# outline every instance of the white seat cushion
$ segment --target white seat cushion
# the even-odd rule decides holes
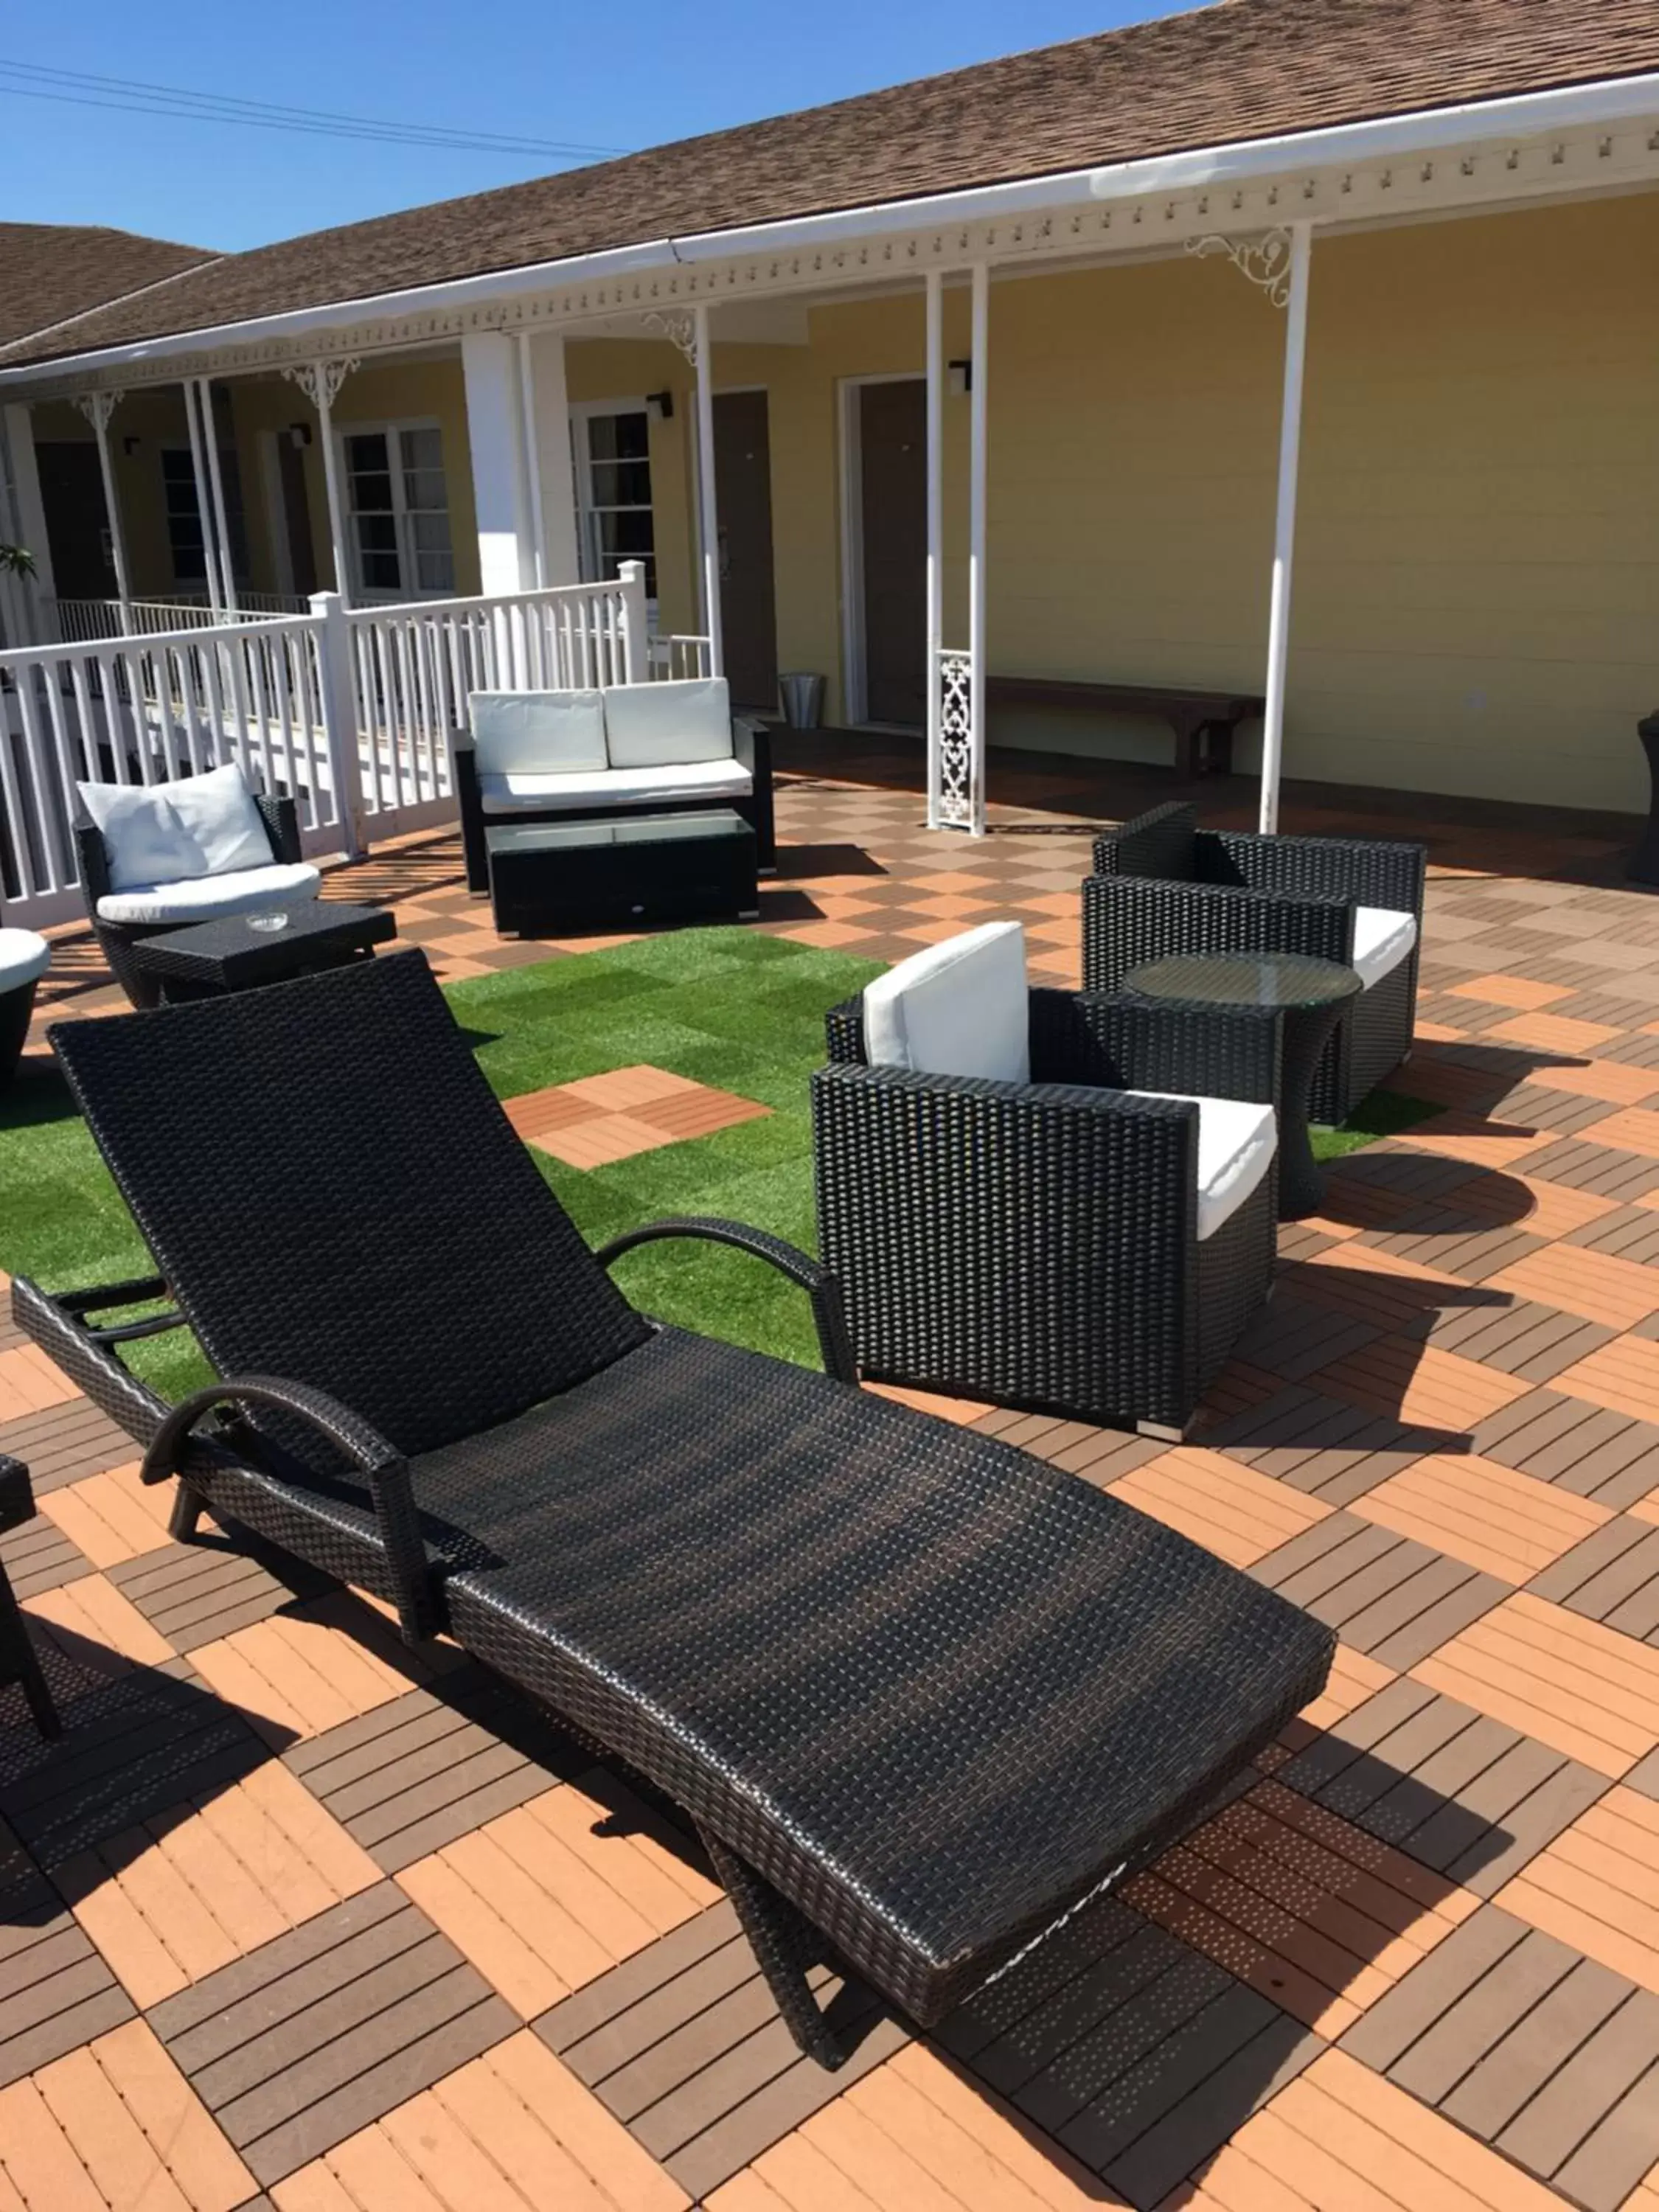
[[[106,895],[97,902],[98,919],[111,923],[180,926],[266,908],[281,908],[305,904],[316,898],[320,881],[319,871],[310,864],[268,864],[262,867],[228,872],[181,882],[137,886]]]
[[[1415,917],[1409,912],[1359,907],[1355,909],[1352,963],[1367,989],[1387,975],[1407,957],[1417,941],[1418,929]]]
[[[470,696],[469,708],[477,767],[481,774],[550,774],[603,771],[608,766],[602,696],[597,689],[533,692],[478,692]]]
[[[990,922],[914,955],[866,987],[862,999],[866,1062],[934,1073],[1029,1083],[1029,995],[1023,926],[1016,921]]]
[[[0,996],[7,995],[34,982],[48,969],[51,952],[47,940],[33,932],[21,928],[0,928]]]
[[[747,798],[753,788],[750,769],[729,756],[726,759],[578,774],[537,774],[480,775],[479,782],[481,811],[489,815],[660,804],[675,801]]]
[[[1272,1105],[1185,1094],[1125,1091],[1124,1097],[1175,1098],[1196,1104],[1200,1110],[1197,1154],[1198,1202],[1197,1237],[1201,1243],[1212,1237],[1260,1186],[1277,1149],[1276,1115]]]
[[[612,768],[632,769],[670,764],[729,761],[733,754],[729,689],[722,678],[653,682],[612,688],[604,694],[607,752]]]
[[[104,842],[113,892],[270,866],[272,858],[270,841],[240,768],[233,763],[197,775],[147,786],[79,782],[76,792]]]

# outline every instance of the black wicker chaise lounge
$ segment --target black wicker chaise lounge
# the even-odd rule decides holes
[[[825,2066],[844,2056],[809,1989],[805,1966],[829,1952],[925,2026],[1073,1908],[1188,1826],[1324,1682],[1333,1644],[1326,1629],[1182,1537],[1024,1454],[857,1389],[835,1281],[816,1263],[766,1234],[713,1221],[664,1221],[591,1253],[500,1109],[418,951],[243,994],[58,1029],[53,1041],[96,1140],[152,1250],[157,1277],[53,1297],[19,1279],[13,1307],[23,1328],[145,1447],[145,1479],[180,1476],[173,1531],[188,1540],[204,1506],[389,1601],[411,1641],[441,1631],[677,1800],[701,1832],[795,2039]],[[722,1238],[782,1268],[814,1301],[827,1375],[649,1322],[605,1272],[621,1252],[657,1236]],[[185,1321],[223,1379],[170,1409],[121,1362],[124,1340]],[[177,1312],[100,1325],[96,1316],[166,1295]]]

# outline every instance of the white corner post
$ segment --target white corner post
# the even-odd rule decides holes
[[[624,678],[629,684],[642,684],[649,679],[648,605],[646,587],[647,565],[641,560],[630,559],[618,562],[618,577],[622,598],[623,647]]]
[[[332,405],[345,379],[361,364],[357,356],[284,366],[281,374],[299,388],[311,402],[318,416],[336,592],[343,608],[350,605],[350,569],[332,418]]]
[[[470,453],[477,521],[481,592],[489,596],[510,596],[537,587],[535,532],[526,454],[525,407],[520,387],[520,355],[514,338],[504,332],[465,333],[461,343]]]
[[[203,543],[204,576],[210,609],[216,620],[223,610],[216,547],[211,494],[206,468],[202,428],[198,415],[196,379],[185,378],[183,390],[191,458],[194,489]]]
[[[211,380],[205,376],[198,380],[199,402],[213,507],[222,597],[226,611],[234,616],[238,611],[232,551],[223,490],[222,466]]]
[[[984,835],[986,807],[986,678],[988,392],[988,264],[982,260],[974,263],[971,281],[969,555],[969,611],[970,723],[972,777],[969,830],[975,837]]]
[[[360,859],[367,848],[363,822],[362,764],[357,724],[357,695],[351,630],[343,598],[337,591],[313,594],[308,603],[311,614],[320,621],[317,639],[318,667],[328,759],[342,848],[348,859]]]
[[[567,378],[565,338],[561,331],[523,335],[521,361],[527,356],[529,403],[526,410],[528,462],[542,585],[554,588],[580,581],[575,491]]]
[[[943,354],[942,270],[933,267],[925,272],[926,441],[927,469],[926,678],[927,682],[927,826],[931,829],[941,828],[941,655],[943,649]]]
[[[700,302],[693,312],[698,467],[698,506],[703,623],[708,638],[710,673],[717,678],[724,675],[719,549],[719,528],[713,404],[713,368],[708,307]]]
[[[119,389],[98,391],[76,395],[75,405],[93,427],[98,452],[123,634],[131,634],[132,628],[131,597],[122,519],[112,464],[108,431],[109,422],[124,393]]]
[[[1277,830],[1283,756],[1283,744],[1312,233],[1312,223],[1304,220],[1290,225],[1290,250],[1274,547],[1273,562],[1258,827],[1264,835]]]
[[[521,463],[526,487],[531,539],[531,565],[534,587],[541,590],[549,583],[538,431],[538,400],[528,331],[515,333],[516,373],[520,410]]]

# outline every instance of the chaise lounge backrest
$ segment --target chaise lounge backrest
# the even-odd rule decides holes
[[[412,951],[256,992],[55,1029],[52,1039],[89,1127],[179,1305],[219,1374],[271,1374],[323,1389],[352,1407],[407,1455],[429,1450],[507,1419],[585,1378],[642,1342],[648,1333],[584,1244],[489,1089],[421,953]]]

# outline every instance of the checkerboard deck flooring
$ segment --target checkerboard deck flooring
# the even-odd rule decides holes
[[[1181,1529],[1327,1620],[1341,1638],[1332,1682],[1218,1812],[1120,1893],[1102,1899],[924,2039],[825,1966],[819,1987],[858,2045],[835,2076],[794,2053],[692,1837],[456,1651],[404,1650],[377,1607],[218,1531],[174,1545],[125,1438],[7,1324],[0,1324],[0,1446],[32,1463],[41,1512],[0,1545],[70,1726],[57,1747],[33,1737],[15,1690],[0,1691],[0,2208],[236,2212],[456,2212],[476,2206],[712,2212],[1024,2212],[1112,2203],[1212,2212],[1656,2210],[1659,2182],[1659,908],[1621,886],[1612,828],[1394,800],[1433,859],[1413,1087],[1440,1111],[1337,1167],[1323,1216],[1285,1231],[1279,1288],[1180,1447],[1003,1410],[942,1406]],[[1041,979],[1073,981],[1090,829],[1159,794],[1138,772],[1005,758],[982,842],[927,832],[907,757],[831,736],[782,750],[781,871],[763,891],[761,929],[888,960],[994,915],[1023,919]],[[512,1103],[525,1138],[585,1165],[720,1127],[756,1108],[644,1066]],[[453,838],[416,838],[328,877],[327,896],[385,900],[447,979],[613,941],[501,942],[465,890]],[[42,1022],[116,1005],[88,938],[64,933]],[[1300,793],[1292,827],[1386,829],[1353,795]],[[1244,786],[1205,793],[1212,818],[1248,818]]]

